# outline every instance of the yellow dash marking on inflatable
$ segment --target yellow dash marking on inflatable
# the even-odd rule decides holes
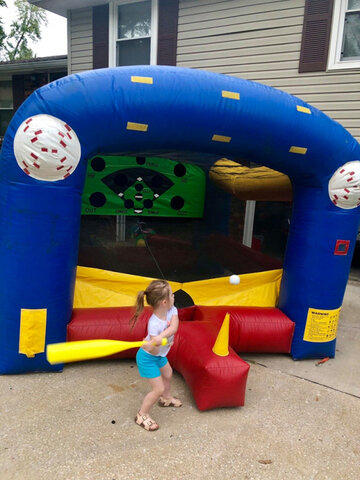
[[[19,344],[19,353],[25,354],[29,358],[33,358],[37,353],[41,353],[45,351],[45,337],[46,331],[47,309],[21,309]]]
[[[229,143],[231,141],[231,137],[230,137],[219,135],[214,134],[212,138],[213,141],[223,142],[225,143]]]
[[[307,148],[294,146],[291,146],[291,148],[289,150],[290,153],[293,153],[305,155],[307,152]]]
[[[137,131],[146,132],[148,128],[148,124],[142,124],[138,123],[128,122],[127,125],[127,130],[132,130]]]
[[[131,76],[131,81],[135,83],[153,84],[153,78],[151,77],[132,76]]]
[[[224,91],[223,89],[222,93],[222,97],[227,98],[238,100],[240,100],[240,94],[238,92]]]
[[[339,317],[341,308],[330,310],[322,310],[309,308],[307,318],[303,339],[308,342],[319,343],[328,342],[336,339]]]
[[[309,108],[298,105],[297,106],[297,110],[300,112],[308,114],[311,114],[311,110]]]

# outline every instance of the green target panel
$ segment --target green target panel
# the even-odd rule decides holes
[[[199,218],[203,216],[206,179],[204,171],[196,166],[163,158],[151,157],[95,156],[88,164],[86,179],[82,200],[82,215],[115,215],[138,216],[181,217]]]

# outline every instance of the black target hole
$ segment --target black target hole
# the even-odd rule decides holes
[[[178,177],[183,177],[186,173],[186,168],[183,164],[179,163],[174,168],[174,174]]]
[[[95,157],[91,162],[91,166],[94,171],[99,172],[104,170],[106,165],[105,162],[105,160],[101,157]]]
[[[179,210],[184,206],[184,202],[185,203],[183,198],[179,196],[176,196],[171,199],[171,207],[175,210]]]
[[[92,194],[91,195],[89,200],[91,205],[98,208],[98,207],[102,207],[106,202],[106,198],[104,194],[100,192],[96,192]]]

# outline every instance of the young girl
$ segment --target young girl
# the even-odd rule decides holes
[[[160,406],[165,407],[181,407],[182,404],[180,400],[171,396],[170,389],[170,384],[172,376],[172,369],[166,357],[172,345],[174,336],[178,328],[179,322],[177,309],[174,305],[174,295],[168,282],[164,280],[153,280],[145,290],[138,293],[135,306],[136,310],[131,320],[133,328],[144,307],[144,296],[147,302],[152,308],[153,312],[148,322],[148,334],[145,339],[148,343],[139,349],[137,353],[136,360],[139,371],[141,377],[147,378],[150,384],[151,390],[145,397],[138,413],[135,418],[135,422],[146,430],[151,431],[157,430],[160,426],[148,415],[154,404],[158,401]],[[162,346],[162,338],[167,338],[167,345]]]

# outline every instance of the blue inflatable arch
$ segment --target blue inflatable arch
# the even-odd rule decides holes
[[[96,154],[165,154],[169,152],[196,152],[208,156],[246,159],[287,174],[292,181],[294,198],[290,232],[287,247],[279,306],[296,324],[292,353],[294,358],[333,356],[335,349],[336,324],[348,277],[359,221],[360,185],[360,150],[358,142],[340,125],[315,108],[284,92],[259,84],[222,75],[173,67],[152,67],[146,66],[98,70],[69,76],[41,88],[31,95],[17,111],[6,133],[1,154],[0,171],[0,373],[13,373],[38,370],[57,370],[47,363],[44,353],[26,352],[26,339],[20,336],[20,323],[31,337],[31,319],[37,316],[46,322],[46,343],[64,341],[72,309],[78,247],[82,189],[85,181],[86,161]]]

